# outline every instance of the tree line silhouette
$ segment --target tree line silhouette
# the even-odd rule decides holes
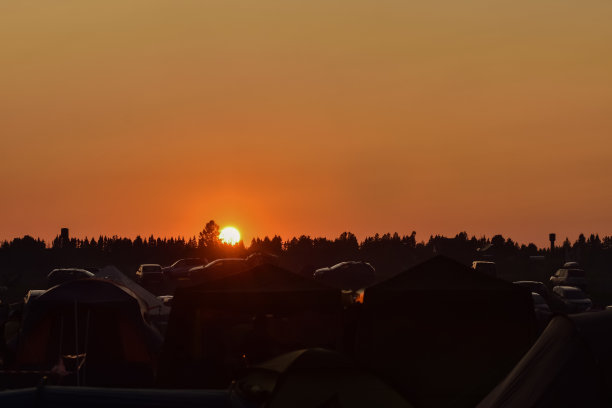
[[[28,236],[3,242],[0,246],[0,285],[9,286],[22,278],[41,277],[56,267],[101,267],[112,263],[130,276],[141,263],[158,263],[167,266],[179,258],[196,257],[209,260],[231,257],[244,257],[251,253],[262,252],[276,256],[280,265],[303,274],[310,274],[317,268],[331,265],[346,260],[363,260],[371,263],[382,278],[393,275],[437,253],[448,255],[468,265],[474,260],[481,259],[496,261],[501,276],[510,279],[544,280],[565,261],[577,261],[586,268],[594,270],[599,275],[612,277],[609,269],[612,264],[612,236],[601,237],[592,234],[587,238],[582,233],[573,244],[568,238],[559,246],[552,248],[539,248],[534,244],[521,244],[497,234],[491,238],[470,236],[465,232],[458,233],[454,237],[432,236],[426,241],[418,241],[414,231],[409,235],[389,234],[369,236],[360,242],[352,232],[345,232],[333,239],[303,235],[284,241],[280,236],[253,238],[248,248],[241,242],[233,246],[222,243],[219,239],[219,226],[211,219],[197,236],[161,238],[152,235],[147,238],[139,236],[133,239],[118,236],[91,238],[69,238],[59,234],[48,246],[45,241]]]

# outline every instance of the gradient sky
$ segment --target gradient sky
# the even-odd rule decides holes
[[[416,233],[419,240],[436,233],[451,235],[463,230],[476,235],[501,233],[520,242],[546,244],[549,231],[574,240],[580,232],[612,235],[612,3],[608,0],[418,1],[369,0],[45,1],[0,1],[0,241],[27,234],[51,240],[66,225],[74,236],[196,235],[209,219],[238,227],[246,239],[277,233],[284,238],[302,234],[333,237],[348,229],[361,239],[376,232]]]

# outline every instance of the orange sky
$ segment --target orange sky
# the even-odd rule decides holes
[[[276,233],[285,238],[301,234],[334,237],[349,229],[361,238],[376,232],[416,233],[419,240],[436,233],[451,235],[463,230],[476,235],[501,233],[521,242],[546,243],[549,231],[574,240],[580,232],[612,235],[612,3],[608,1],[483,1],[306,0],[116,1],[36,1],[0,2],[0,192],[0,240],[28,234],[50,239],[65,225],[73,235],[195,235],[209,219],[239,227],[246,239]]]

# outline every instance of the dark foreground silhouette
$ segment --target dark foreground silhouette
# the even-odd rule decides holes
[[[612,333],[612,311],[554,317],[541,336],[531,291],[532,284],[514,284],[465,266],[462,262],[438,255],[390,277],[374,275],[373,283],[365,288],[352,287],[360,279],[324,279],[293,272],[271,262],[281,263],[279,257],[262,255],[200,268],[172,281],[173,296],[158,298],[113,268],[102,268],[92,277],[77,277],[45,290],[31,291],[20,315],[10,315],[4,328],[19,327],[4,347],[0,387],[23,390],[0,392],[1,406],[43,406],[111,403],[115,405],[156,406],[176,398],[170,406],[301,406],[306,407],[373,406],[455,407],[494,406],[606,406],[610,403],[608,333]]]

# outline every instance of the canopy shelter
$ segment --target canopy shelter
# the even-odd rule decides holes
[[[181,287],[176,290],[160,364],[159,385],[169,387],[225,387],[248,365],[266,360],[286,352],[307,347],[334,347],[339,336],[342,307],[340,291],[272,265],[264,264],[245,271],[190,287]]]
[[[305,349],[285,354],[249,369],[248,374],[237,383],[234,391],[246,401],[259,404],[264,403],[268,408],[284,407],[305,408],[336,407],[340,408],[381,407],[413,407],[400,394],[374,375],[358,367],[341,354],[323,349]]]
[[[556,407],[560,408],[579,407],[612,407],[612,330],[612,311],[598,312],[564,316],[555,316],[534,345],[509,374],[478,406],[479,408],[514,407],[534,408],[539,407]]]
[[[30,303],[25,312],[22,328],[19,336],[15,367],[20,370],[46,370],[58,383],[65,384],[111,386],[146,385],[152,383],[154,360],[161,346],[161,335],[144,320],[147,307],[132,291],[111,281],[92,278],[72,281],[51,288]]]
[[[476,271],[444,256],[437,256],[365,290],[364,305],[357,332],[356,350],[357,358],[387,380],[405,395],[407,399],[417,407],[461,407],[474,406],[510,371],[535,340],[537,329],[530,292],[509,283]]]

